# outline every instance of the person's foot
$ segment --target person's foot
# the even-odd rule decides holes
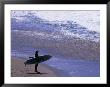
[[[37,74],[42,74],[39,72],[37,72]]]
[[[40,74],[40,72],[36,71],[34,71],[38,74]]]

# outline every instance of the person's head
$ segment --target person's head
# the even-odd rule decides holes
[[[39,51],[38,50],[34,53],[38,53]]]

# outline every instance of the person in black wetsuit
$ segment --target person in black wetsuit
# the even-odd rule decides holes
[[[40,72],[38,72],[37,67],[38,67],[38,63],[36,64],[35,65],[35,72],[39,73],[40,75]],[[40,51],[36,51],[35,54],[35,58],[38,59],[39,57],[38,56],[38,52]]]

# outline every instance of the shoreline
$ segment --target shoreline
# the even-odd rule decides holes
[[[25,68],[24,62],[25,60],[20,58],[12,57],[11,60],[11,77],[58,77],[59,75],[57,72],[57,70],[55,70],[51,67],[45,64],[39,64],[38,67],[38,71],[42,73],[40,74],[36,74],[38,73],[34,72],[34,69],[35,65],[34,64],[32,65],[27,65]]]

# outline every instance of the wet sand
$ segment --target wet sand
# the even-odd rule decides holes
[[[49,67],[46,65],[41,63],[40,65],[39,63],[38,70],[40,72],[42,73],[40,74],[36,74],[38,73],[34,72],[35,65],[27,65],[25,68],[24,62],[25,60],[17,58],[12,58],[11,61],[11,76],[14,77],[56,77],[59,75],[54,71],[56,70],[54,70],[50,67]]]

